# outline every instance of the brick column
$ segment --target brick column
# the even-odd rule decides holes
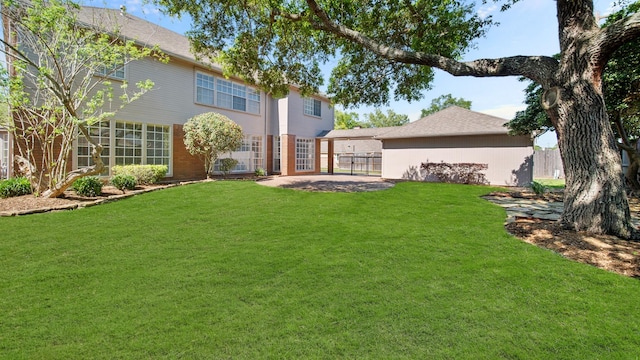
[[[315,161],[314,169],[315,169],[314,173],[316,174],[320,174],[321,172],[321,141],[323,141],[319,138],[315,138],[315,153],[314,157]]]
[[[273,147],[273,135],[267,135],[265,140],[266,142],[266,167],[265,169],[270,176],[274,171],[273,168],[274,168],[273,155],[274,148]]]
[[[295,175],[296,153],[296,139],[295,135],[283,134],[281,137],[281,175],[288,176]]]
[[[328,139],[327,142],[328,142],[327,147],[327,152],[328,160],[327,158],[328,171],[329,175],[334,173],[334,139]]]

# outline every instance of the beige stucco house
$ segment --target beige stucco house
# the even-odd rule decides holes
[[[153,90],[116,113],[109,121],[94,126],[89,130],[103,145],[104,163],[108,166],[126,164],[164,164],[169,167],[168,180],[204,178],[204,166],[199,159],[188,154],[184,146],[182,125],[190,118],[201,113],[214,111],[225,115],[240,125],[246,137],[242,148],[230,156],[239,161],[234,173],[252,173],[259,167],[270,173],[279,173],[286,175],[320,173],[320,134],[333,129],[334,111],[327,97],[320,94],[304,99],[294,86],[287,97],[277,99],[237,78],[224,77],[219,66],[199,62],[191,52],[188,39],[179,34],[119,10],[82,6],[78,18],[85,23],[118,26],[123,37],[134,40],[141,45],[158,46],[170,59],[167,64],[150,59],[129,62],[110,77],[114,88],[118,88],[117,83],[126,80],[130,84],[149,79],[155,83]],[[90,152],[86,140],[78,139],[71,159],[73,169],[90,165]],[[3,140],[0,132],[0,149],[9,140]],[[0,157],[3,164],[9,159]],[[8,173],[12,172],[10,161]]]
[[[382,177],[391,179],[428,180],[427,175],[421,168],[421,163],[472,163],[487,164],[488,168],[484,173],[489,183],[493,185],[522,186],[527,185],[532,181],[533,165],[533,140],[531,136],[510,136],[504,124],[508,120],[453,106],[446,109],[400,127],[394,128],[374,137],[382,141]]]

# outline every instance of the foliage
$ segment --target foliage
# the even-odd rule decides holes
[[[256,169],[254,173],[255,176],[262,177],[267,175],[266,170],[263,168],[260,167]]]
[[[87,176],[76,179],[73,184],[73,188],[78,195],[83,196],[89,197],[93,197],[101,195],[102,191],[103,183],[98,176]]]
[[[559,147],[565,159],[564,167],[567,177],[566,200],[561,222],[577,230],[611,234],[627,238],[640,236],[632,226],[622,179],[618,174],[621,166],[601,91],[601,75],[607,61],[616,49],[640,36],[640,14],[628,15],[601,29],[594,13],[594,0],[556,0],[556,16],[558,20],[558,44],[562,55],[558,58],[541,55],[518,55],[462,61],[465,51],[472,47],[475,40],[485,35],[494,20],[478,15],[477,7],[486,2],[448,1],[411,1],[293,0],[289,1],[257,0],[248,3],[234,1],[154,0],[172,14],[190,15],[194,25],[189,34],[196,51],[221,63],[228,75],[233,73],[273,94],[285,94],[290,85],[299,86],[303,94],[317,89],[321,83],[319,65],[340,56],[332,72],[327,91],[336,102],[347,107],[357,104],[387,105],[391,97],[410,101],[420,99],[434,77],[433,67],[457,76],[492,77],[523,76],[541,85],[545,92],[546,111],[557,128]],[[507,10],[516,0],[503,2],[502,10]],[[594,186],[603,190],[594,193]]]
[[[639,281],[573,261],[515,239],[504,230],[505,210],[479,197],[495,188],[449,184],[401,183],[386,191],[355,193],[312,193],[259,186],[252,182],[211,182],[170,188],[87,209],[30,216],[0,218],[2,279],[2,357],[10,359],[97,359],[178,358],[201,359],[311,359],[626,359],[639,352],[640,313],[638,309]]]
[[[83,23],[79,17],[80,7],[71,0],[36,0],[27,2],[21,1],[3,0],[1,8],[4,21],[10,22],[11,33],[0,41],[3,45],[0,50],[6,54],[14,71],[9,78],[7,98],[13,121],[9,128],[15,135],[18,152],[24,165],[21,169],[30,180],[34,188],[47,197],[57,197],[79,177],[101,173],[103,165],[100,155],[103,147],[91,137],[87,130],[88,126],[112,117],[117,110],[136,100],[153,87],[153,82],[146,80],[136,83],[136,89],[131,91],[126,80],[119,83],[116,91],[108,76],[129,62],[151,56],[166,60],[159,51],[136,44],[133,40],[120,40],[119,29],[106,20],[102,22],[96,17]],[[93,166],[67,172],[68,161],[74,142],[78,136],[85,137],[92,148]],[[125,18],[115,14],[111,23],[123,24]],[[20,41],[16,46],[17,33]]]
[[[539,182],[536,181],[532,181],[534,182],[531,182],[531,188],[533,192],[537,195],[543,195],[547,190],[546,186]]]
[[[471,163],[446,163],[442,162],[438,163],[427,163],[421,163],[421,169],[425,171],[427,180],[430,177],[435,177],[438,181],[448,183],[473,184],[488,184],[485,175],[482,171],[487,170],[489,165],[485,164]]]
[[[169,168],[165,165],[117,165],[111,167],[112,175],[129,175],[134,177],[137,184],[143,185],[150,184],[154,184],[162,180],[166,175]]]
[[[421,110],[421,117],[425,117],[431,114],[438,112],[447,108],[454,105],[463,108],[467,109],[471,109],[472,102],[464,99],[465,98],[455,98],[450,94],[445,94],[447,95],[442,95],[432,100],[429,108]]]
[[[122,191],[135,189],[137,182],[136,177],[132,175],[118,174],[111,177],[110,183],[117,188]]]
[[[0,180],[0,198],[5,198],[31,194],[32,190],[30,181],[24,177],[17,177],[4,180]]]
[[[231,158],[221,158],[223,159],[219,159],[219,168],[221,172],[222,172],[224,176],[228,175],[236,166],[238,164],[238,160]]]
[[[196,116],[188,120],[183,127],[185,135],[183,140],[186,148],[190,154],[198,156],[203,160],[206,172],[208,178],[213,172],[213,165],[220,155],[226,153],[234,151],[241,147],[244,137],[241,127],[226,116],[213,112],[207,112]]]
[[[361,127],[359,120],[359,115],[354,112],[344,112],[339,110],[335,110],[335,120],[334,129],[352,129],[356,127]]]
[[[375,111],[365,115],[366,119],[361,125],[362,127],[367,128],[376,128],[397,126],[401,126],[409,123],[409,118],[407,115],[399,114],[395,113],[392,109],[388,109],[385,115],[381,110],[377,109]]]

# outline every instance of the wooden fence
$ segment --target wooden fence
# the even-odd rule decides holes
[[[534,152],[533,163],[533,178],[564,178],[564,173],[562,160],[560,154],[559,149],[546,149],[542,150],[537,150]]]

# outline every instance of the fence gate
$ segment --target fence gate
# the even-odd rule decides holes
[[[334,173],[348,173],[352,175],[375,175],[380,176],[382,167],[382,156],[378,155],[338,155],[337,168],[334,168]]]

